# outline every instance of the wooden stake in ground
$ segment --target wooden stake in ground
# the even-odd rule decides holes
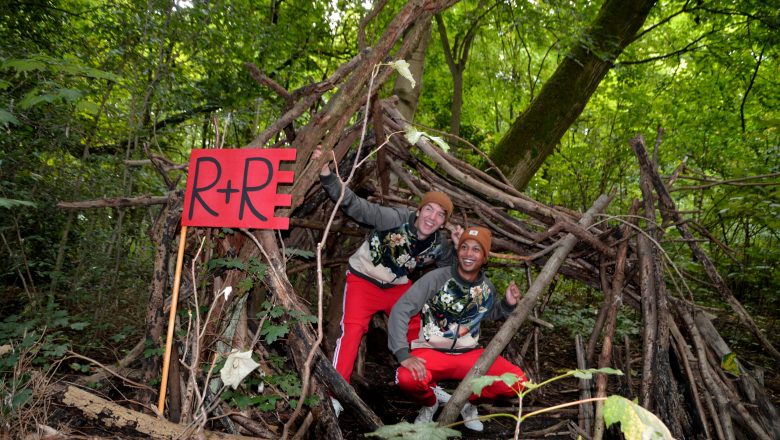
[[[187,226],[183,224],[180,234],[180,239],[177,257],[169,317],[168,328],[163,363],[162,375],[158,406],[159,415],[163,417],[167,384],[171,353],[171,348],[173,337],[175,320],[181,276],[184,250],[186,241]]]

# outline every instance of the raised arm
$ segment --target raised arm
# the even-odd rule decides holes
[[[325,163],[321,169],[320,174],[320,181],[323,188],[331,200],[337,201],[343,188],[344,194],[340,207],[346,215],[357,221],[371,226],[378,229],[388,229],[399,225],[408,220],[410,212],[407,208],[397,208],[385,207],[368,201],[358,196],[348,187],[344,185],[337,175],[331,172],[329,164]],[[318,148],[312,153],[311,160],[318,160],[322,155],[322,151]]]

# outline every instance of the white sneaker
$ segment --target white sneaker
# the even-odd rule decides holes
[[[422,424],[431,423],[433,420],[433,418],[439,407],[439,402],[437,401],[431,406],[424,406],[420,409],[417,417],[414,422],[416,424]]]
[[[463,418],[465,427],[471,430],[479,432],[483,431],[484,427],[483,423],[479,419],[477,407],[468,402],[467,402],[464,407],[461,411],[461,415]]]
[[[431,387],[438,402],[442,404],[446,404],[450,399],[451,397],[452,396],[439,386],[438,385],[435,387]]]
[[[332,397],[330,397],[331,402],[336,418],[338,418],[342,412],[343,411],[343,407],[338,400]]]

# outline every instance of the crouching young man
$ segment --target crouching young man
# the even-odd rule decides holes
[[[401,365],[396,372],[396,382],[402,390],[423,406],[414,423],[430,423],[439,407],[439,401],[433,391],[440,380],[462,380],[476,362],[484,350],[478,346],[481,319],[505,319],[516,305],[521,295],[518,287],[512,282],[507,289],[505,300],[497,300],[495,287],[482,270],[488,259],[492,238],[490,230],[480,227],[470,227],[461,234],[457,250],[457,263],[450,267],[444,267],[433,270],[414,283],[392,308],[388,325],[389,337],[389,348]],[[478,418],[476,403],[502,397],[512,398],[521,390],[526,379],[523,370],[499,355],[486,375],[515,374],[521,379],[510,388],[502,380],[484,388],[480,397],[472,394],[461,412],[466,427],[475,431],[483,431],[483,425]],[[419,313],[421,320],[420,336],[411,342],[411,349],[407,340],[408,322]]]

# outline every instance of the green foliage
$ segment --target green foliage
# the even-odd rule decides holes
[[[276,306],[266,300],[262,306],[262,310],[255,315],[263,324],[260,334],[263,336],[266,343],[271,344],[286,336],[290,329],[290,324],[300,323],[315,323],[317,319],[315,316],[307,315],[295,310],[288,310],[280,306]]]
[[[620,428],[627,440],[651,440],[656,439],[671,440],[674,438],[662,421],[656,416],[634,402],[620,396],[609,396],[604,404],[604,419],[607,426],[608,427],[615,423],[620,423]]]
[[[298,257],[304,259],[311,259],[316,255],[315,252],[301,249],[291,248],[284,248],[284,253],[285,257]]]
[[[228,388],[221,395],[222,399],[241,409],[252,407],[265,412],[282,410],[294,408],[296,404],[295,398],[300,396],[302,386],[298,374],[291,374],[265,375],[258,379],[255,375],[244,380],[245,385],[235,390]],[[316,395],[312,398],[307,398],[305,403],[310,406],[317,405]],[[280,407],[281,403],[286,406]]]
[[[4,198],[0,198],[0,208],[5,208],[10,209],[19,206],[36,207],[35,203],[29,201],[9,199]]]
[[[213,258],[208,261],[208,269],[213,270],[229,270],[234,269],[246,272],[248,276],[242,279],[236,286],[239,292],[244,293],[248,292],[253,288],[255,284],[262,281],[265,277],[268,265],[260,262],[254,258],[250,258],[247,262],[237,258],[232,258]]]
[[[439,438],[444,439],[460,435],[459,431],[454,431],[450,428],[464,422],[459,422],[446,426],[440,426],[435,423],[416,425],[403,422],[393,425],[388,425],[366,435],[379,437],[387,439],[414,439]],[[537,384],[527,381],[523,383],[523,390],[518,393],[520,401],[529,393],[552,382],[569,377],[575,377],[581,379],[591,379],[593,374],[623,375],[621,371],[610,368],[599,368],[601,369],[571,370]],[[471,380],[470,385],[474,394],[481,395],[484,388],[496,382],[502,382],[511,388],[521,379],[516,375],[511,373],[506,373],[500,376],[482,376]],[[663,423],[650,413],[639,407],[645,413],[640,420],[643,425],[639,426],[639,421],[632,419],[625,419],[627,429],[632,430],[643,429],[650,419],[654,426],[658,423],[665,429]],[[560,407],[569,405],[565,404],[540,410],[523,416],[503,413],[479,417],[484,420],[495,417],[505,416],[513,419],[518,423],[533,415],[554,410]],[[617,407],[614,402],[612,408]]]
[[[63,358],[72,345],[72,339],[80,336],[79,333],[89,324],[81,321],[77,321],[55,303],[50,303],[35,310],[27,310],[23,314],[6,316],[0,324],[0,396],[2,400],[0,411],[3,417],[15,413],[28,402],[32,394],[30,381],[35,371],[48,370],[53,363]]]

